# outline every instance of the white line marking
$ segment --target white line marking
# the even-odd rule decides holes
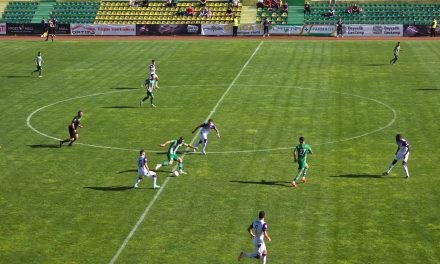
[[[351,96],[371,101],[376,103],[382,105],[392,111],[393,117],[391,121],[386,125],[371,131],[368,131],[360,135],[354,136],[348,138],[335,140],[321,143],[314,143],[314,145],[319,145],[332,144],[351,140],[370,135],[383,130],[391,126],[395,122],[397,115],[395,109],[383,102],[375,99],[359,95],[341,92],[302,87],[294,86],[270,86],[273,88],[290,88],[306,90],[314,90]],[[27,119],[27,124],[32,130],[41,135],[52,139],[59,140],[58,138],[46,134],[34,128],[30,123],[31,118],[39,111],[59,103],[82,98],[122,92],[139,91],[137,90],[131,90],[129,91],[115,91],[103,93],[98,93],[82,96],[66,99],[41,107],[30,114]],[[277,147],[273,148],[261,149],[237,150],[221,151],[206,152],[210,154],[223,154],[246,153],[256,153],[286,150],[291,149],[291,147]],[[75,143],[78,145],[104,149],[128,151],[138,151],[138,149],[133,149],[90,144],[84,143]],[[265,87],[265,85],[250,85],[240,84],[235,86],[250,87]],[[162,150],[147,150],[148,153],[156,153],[163,152]],[[191,85],[191,87],[201,87],[210,86],[212,85]],[[215,111],[211,111],[210,116],[215,113]],[[180,86],[168,86],[171,87],[182,87]],[[219,87],[223,85],[215,85]]]
[[[137,222],[130,232],[113,257],[109,263],[114,264],[126,246],[133,236],[140,225],[143,221],[147,214],[158,198],[164,188],[171,177],[167,177],[165,181],[162,186],[147,206]],[[210,112],[206,120],[210,119],[217,109],[225,97],[238,79],[241,75],[244,70],[253,58],[260,48],[264,42],[260,42],[260,43],[255,50],[251,56],[244,65],[223,94],[214,107]],[[190,142],[191,146],[198,136],[197,133]],[[173,172],[176,168],[177,164],[173,167]],[[185,155],[185,152],[182,156],[182,159]]]

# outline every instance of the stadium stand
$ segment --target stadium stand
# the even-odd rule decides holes
[[[176,7],[172,7],[166,6],[165,2],[150,2],[148,7],[140,6],[134,7],[130,7],[128,1],[102,1],[94,23],[97,24],[215,24],[232,23],[232,18],[226,15],[226,11],[228,7],[228,3],[225,1],[208,1],[206,5],[207,7],[212,13],[212,17],[199,17],[198,14],[200,9],[198,2],[192,1],[179,1]],[[180,8],[186,8],[192,5],[195,11],[195,17],[185,16],[178,16],[177,13]],[[237,7],[233,8],[233,13],[239,17],[241,14],[241,4]]]
[[[272,25],[276,24],[279,25],[284,24],[282,25],[287,24],[288,17],[288,13],[284,12],[283,12],[279,9],[269,9],[264,7],[262,8],[258,8],[257,11],[256,22],[259,23],[263,21],[267,18],[270,20]]]
[[[34,15],[38,5],[38,2],[11,1],[7,5],[4,10],[1,20],[1,22],[14,23],[30,23]]]
[[[433,17],[438,17],[440,14],[440,4],[401,3],[359,3],[358,7],[363,9],[363,13],[347,14],[347,8],[353,4],[351,3],[339,3],[332,5],[328,3],[315,3],[311,5],[311,13],[304,16],[304,22],[307,24],[335,24],[340,17],[342,18],[345,24],[400,24],[423,25],[429,25],[432,21]],[[325,17],[321,15],[328,11],[332,6],[335,11],[334,17]]]
[[[53,6],[53,10],[50,17],[57,19],[59,23],[93,23],[100,6],[100,2],[58,2]]]

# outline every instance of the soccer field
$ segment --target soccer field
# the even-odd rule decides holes
[[[0,171],[0,263],[134,263],[235,263],[240,251],[252,252],[253,246],[246,230],[261,209],[265,211],[272,242],[267,242],[269,263],[440,263],[440,167],[436,165],[440,157],[439,118],[440,96],[439,68],[440,62],[440,41],[402,41],[402,49],[397,66],[388,65],[396,41],[216,40],[194,41],[166,40],[144,41],[66,41],[50,43],[38,41],[0,41],[1,72],[0,77]],[[146,149],[150,167],[165,160],[167,148],[160,148],[160,143],[183,136],[188,144],[199,138],[190,131],[211,116],[221,132],[221,139],[211,132],[206,155],[188,153],[184,155],[185,176],[168,177],[174,166],[163,167],[158,173],[159,190],[152,190],[152,179],[144,179],[137,190],[131,188],[137,177],[136,164],[139,149]],[[289,187],[297,169],[291,153],[300,136],[304,136],[315,152],[307,158],[310,165],[307,183],[294,188]],[[411,178],[405,181],[400,161],[389,176],[381,176],[393,159],[396,148],[394,136],[401,132],[412,146],[408,165]],[[140,85],[147,75],[151,59],[155,59],[161,86],[155,94],[156,108],[150,108],[147,100],[141,108],[138,101],[146,94]],[[79,141],[71,147],[58,148],[58,140],[68,137],[67,127],[78,110],[84,111]],[[35,66],[33,61],[38,51],[42,51],[44,62],[43,78],[29,76]],[[242,263],[258,263],[249,258]]]

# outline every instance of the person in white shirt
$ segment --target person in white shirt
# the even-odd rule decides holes
[[[218,139],[219,137],[220,139],[220,135],[219,131],[211,118],[207,122],[203,123],[195,128],[192,132],[194,134],[200,127],[200,140],[193,146],[195,147],[194,152],[196,151],[200,143],[201,145],[202,143],[202,154],[206,155],[206,147],[208,142],[208,138],[207,138],[210,131],[212,130],[216,131]]]
[[[409,179],[409,173],[407,165],[407,163],[409,156],[410,149],[410,145],[407,140],[403,138],[402,134],[397,134],[396,137],[396,143],[398,147],[396,153],[395,152],[395,157],[391,164],[389,166],[387,170],[382,174],[384,175],[388,175],[397,162],[401,159],[402,160],[402,164],[405,175],[405,179]]]
[[[138,188],[139,183],[144,177],[148,177],[152,176],[153,180],[153,189],[161,188],[159,187],[161,186],[157,185],[157,177],[156,173],[150,170],[148,166],[148,160],[145,155],[145,151],[143,149],[141,150],[140,151],[140,155],[138,158],[137,162],[137,166],[138,178],[133,186],[133,188]]]
[[[265,212],[260,210],[259,214],[259,218],[253,222],[248,228],[248,232],[252,240],[253,238],[253,242],[255,249],[255,253],[248,253],[240,252],[240,255],[238,257],[238,261],[246,257],[258,259],[260,260],[262,264],[266,264],[267,255],[267,251],[266,246],[264,241],[265,237],[271,243],[271,239],[269,236],[267,231],[268,227],[264,219],[265,217]]]

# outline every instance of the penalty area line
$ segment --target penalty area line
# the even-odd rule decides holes
[[[136,223],[133,227],[130,232],[121,245],[109,263],[110,264],[114,264],[117,260],[122,252],[125,248],[145,218],[152,207],[155,203],[170,179],[168,176],[165,181],[159,190],[147,206],[142,214]],[[250,62],[254,57],[259,50],[263,43],[262,40],[260,43],[246,62],[241,68],[241,69],[217,102],[213,109],[210,112],[206,120],[210,119],[216,111],[219,106],[236,82]],[[190,143],[192,145],[196,139],[198,135],[196,134],[193,138]],[[177,164],[171,169],[176,171]],[[182,156],[182,159],[185,155],[185,152]]]

